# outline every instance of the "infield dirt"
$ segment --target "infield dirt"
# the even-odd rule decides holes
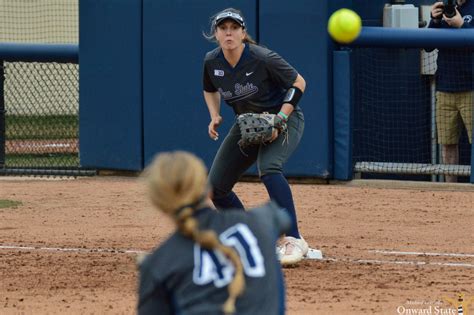
[[[373,187],[369,185],[324,185],[292,184],[301,231],[311,247],[321,249],[326,259],[322,261],[306,260],[297,267],[284,270],[286,279],[288,314],[407,314],[411,310],[424,310],[454,312],[455,306],[449,304],[446,298],[457,299],[457,293],[465,293],[465,301],[474,296],[474,189],[440,185],[408,186],[402,188]],[[18,208],[0,208],[0,314],[131,314],[135,312],[137,279],[133,252],[149,250],[164,240],[172,230],[172,224],[152,208],[145,195],[144,188],[136,178],[110,177],[95,177],[70,180],[54,180],[1,178],[0,183],[0,199],[16,200],[22,203]],[[264,202],[267,197],[263,185],[256,183],[239,183],[235,189],[246,206],[253,206]],[[474,301],[464,308],[474,313]]]

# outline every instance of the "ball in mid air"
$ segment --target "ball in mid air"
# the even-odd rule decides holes
[[[343,8],[334,12],[330,17],[328,23],[328,31],[331,37],[336,41],[340,43],[349,43],[355,40],[359,35],[361,30],[362,24],[360,16],[355,12],[349,9]]]

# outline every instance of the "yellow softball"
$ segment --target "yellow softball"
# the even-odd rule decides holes
[[[355,40],[359,35],[361,30],[362,24],[360,16],[355,12],[349,9],[343,8],[334,12],[330,17],[328,23],[328,31],[331,37],[336,41],[340,43],[349,43]]]

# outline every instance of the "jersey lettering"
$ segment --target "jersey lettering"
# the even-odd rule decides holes
[[[240,223],[228,229],[219,236],[222,243],[228,246],[234,247],[238,252],[242,262],[245,274],[251,277],[262,277],[265,275],[264,260],[256,238],[247,225]]]
[[[263,277],[265,274],[264,259],[255,236],[245,224],[239,223],[224,231],[219,237],[220,241],[227,246],[233,247],[238,253],[242,262],[244,273],[250,277]],[[199,244],[195,244],[194,249],[194,263],[193,280],[196,285],[205,285],[213,282],[216,287],[223,287],[231,282],[235,269],[231,261],[226,258],[222,253],[216,250],[209,250],[202,248]]]
[[[194,257],[195,265],[193,273],[193,280],[196,285],[204,285],[213,282],[215,286],[220,288],[230,283],[235,269],[233,265],[229,263],[223,254],[217,251],[211,251],[201,248],[197,243],[194,247]]]

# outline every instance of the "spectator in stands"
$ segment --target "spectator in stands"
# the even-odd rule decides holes
[[[443,163],[448,164],[459,164],[459,141],[462,121],[467,131],[469,138],[469,142],[472,143],[472,133],[473,91],[472,50],[460,49],[443,48],[438,51],[436,78],[436,118],[438,138],[438,143],[441,144]],[[474,13],[474,1],[470,0],[457,0],[454,16],[448,18],[443,2],[437,2],[432,6],[431,13],[431,20],[429,24],[429,28],[449,28],[453,29],[466,28],[474,28],[474,23],[473,19]],[[457,182],[457,176],[446,176],[446,182]]]

